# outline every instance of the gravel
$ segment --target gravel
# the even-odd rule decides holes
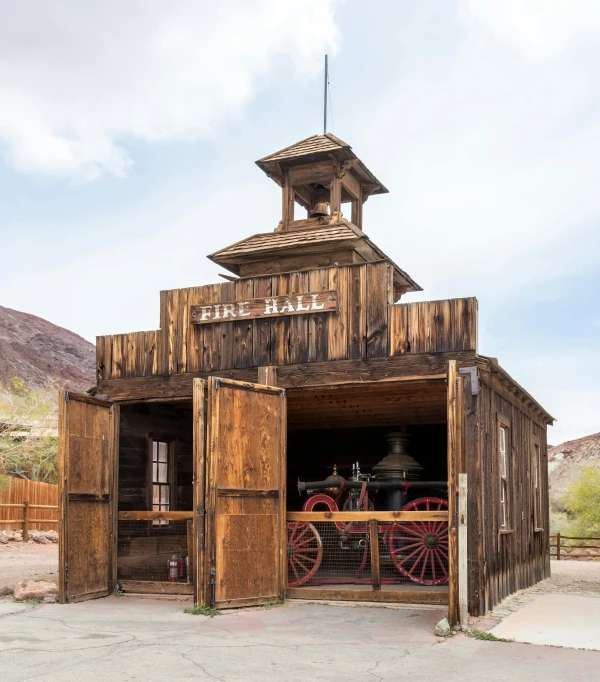
[[[43,544],[33,543],[11,543],[0,545],[0,587],[13,586],[21,579],[44,580],[58,583],[58,545],[54,543]]]

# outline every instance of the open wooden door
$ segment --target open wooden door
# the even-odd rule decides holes
[[[286,467],[286,397],[283,389],[211,377],[208,383],[208,430],[206,460],[206,533],[205,591],[206,602],[217,607],[234,607],[259,604],[283,598],[285,586],[286,555],[285,489]]]
[[[116,579],[116,512],[115,508],[116,488],[116,454],[118,447],[119,407],[106,401],[61,390],[59,397],[59,592],[61,603],[81,601],[109,595],[114,591]]]

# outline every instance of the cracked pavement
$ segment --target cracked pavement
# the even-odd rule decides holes
[[[0,602],[0,678],[2,682],[96,680],[104,682],[135,680],[218,680],[222,682],[307,681],[363,682],[425,679],[498,682],[508,680],[541,679],[548,681],[596,679],[600,653],[596,652],[480,641],[460,635],[442,641],[433,635],[434,624],[444,616],[444,610],[291,603],[283,607],[234,611],[210,618],[182,613],[189,603],[127,597],[109,598],[68,605],[34,605]]]

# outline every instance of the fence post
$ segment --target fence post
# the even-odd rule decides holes
[[[23,502],[23,542],[27,542],[29,539],[29,503],[26,499]]]
[[[557,533],[557,560],[560,560],[560,540],[561,538],[560,533]]]

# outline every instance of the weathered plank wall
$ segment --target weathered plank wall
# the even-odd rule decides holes
[[[338,360],[378,358],[400,355],[476,350],[477,302],[472,298],[409,304],[393,305],[393,270],[387,260],[375,263],[332,267],[278,275],[241,279],[232,282],[160,292],[160,330],[101,337],[97,338],[97,375],[100,380],[205,372],[272,365],[281,366]],[[339,312],[288,316],[199,325],[190,324],[189,306],[334,289],[338,293]]]
[[[481,487],[482,529],[485,592],[483,606],[489,610],[511,593],[534,584],[550,575],[549,552],[549,522],[546,427],[539,418],[520,409],[507,391],[496,385],[488,375],[480,373],[480,390],[477,409],[479,425],[480,450],[482,473]],[[500,472],[498,446],[498,413],[509,420],[510,454],[509,474],[510,532],[501,532],[500,511]],[[542,456],[541,472],[543,531],[535,531],[532,468],[533,446],[532,437],[539,439]]]
[[[26,500],[31,505],[49,505],[56,506],[56,509],[29,509],[29,530],[58,530],[58,525],[54,523],[37,524],[36,519],[47,519],[58,520],[58,485],[12,477],[7,477],[4,485],[0,486],[0,504],[21,504]],[[0,530],[22,530],[22,522],[14,523],[6,523],[7,519],[23,518],[23,508],[0,508]]]
[[[439,352],[477,350],[477,298],[463,298],[446,300],[420,302],[396,305],[391,308],[390,329],[390,355],[398,355],[413,353],[435,353]]]

